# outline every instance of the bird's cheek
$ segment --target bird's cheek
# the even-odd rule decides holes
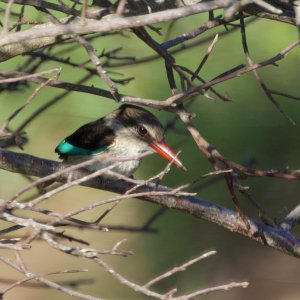
[[[149,152],[153,153],[155,152],[153,148],[149,145],[147,144],[143,144],[143,147],[142,145],[139,152],[142,153]]]

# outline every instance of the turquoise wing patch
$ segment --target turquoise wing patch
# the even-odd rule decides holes
[[[59,144],[54,151],[60,154],[71,155],[91,155],[103,152],[104,151],[109,147],[107,146],[103,146],[97,149],[93,150],[86,149],[79,147],[73,145],[65,140],[64,140],[59,143]]]

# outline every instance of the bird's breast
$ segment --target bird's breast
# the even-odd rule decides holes
[[[127,176],[131,176],[136,170],[139,167],[141,160],[137,159],[133,159],[127,160],[123,157],[117,157],[105,155],[107,157],[103,158],[103,160],[101,156],[105,156],[100,154],[96,156],[100,159],[96,162],[88,166],[89,171],[94,171],[108,167],[114,164],[115,165],[112,170],[113,171]]]
[[[141,162],[141,154],[150,148],[144,143],[140,143],[135,140],[132,140],[131,137],[124,134],[115,139],[114,143],[109,146],[106,150],[98,154],[91,155],[73,156],[69,156],[67,163],[77,163],[81,161],[85,161],[95,157],[99,159],[87,167],[90,171],[94,171],[108,167],[115,163],[115,166],[112,170],[116,172],[127,176],[131,176],[135,172],[139,166]]]

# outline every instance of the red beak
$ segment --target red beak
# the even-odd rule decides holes
[[[156,152],[169,161],[173,161],[176,165],[178,167],[182,167],[185,171],[186,169],[181,162],[177,157],[173,150],[163,141],[154,141],[150,143],[150,145]]]

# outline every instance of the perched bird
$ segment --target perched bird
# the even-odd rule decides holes
[[[87,168],[93,171],[106,167],[114,163],[119,158],[126,159],[127,157],[130,159],[120,162],[113,170],[127,176],[131,176],[139,166],[141,162],[141,154],[147,151],[156,152],[169,161],[173,161],[178,167],[185,168],[173,151],[164,141],[164,128],[156,117],[148,111],[140,107],[132,105],[124,104],[106,116],[93,122],[84,125],[59,143],[55,150],[65,162],[73,164],[90,159],[96,155],[100,159]]]

